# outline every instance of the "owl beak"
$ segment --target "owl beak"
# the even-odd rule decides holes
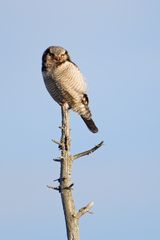
[[[60,60],[60,57],[59,56],[55,56],[55,60],[58,61]]]

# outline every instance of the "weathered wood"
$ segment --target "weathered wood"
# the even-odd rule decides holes
[[[94,147],[86,151],[76,154],[72,156],[72,160],[75,160],[79,158],[83,157],[92,153],[102,146],[104,142],[102,141]]]
[[[61,107],[62,115],[62,125],[61,132],[62,130],[61,143],[61,159],[60,184],[60,191],[65,218],[67,234],[68,240],[78,240],[80,239],[79,228],[79,219],[75,217],[77,213],[74,202],[72,194],[72,185],[73,185],[71,177],[72,177],[72,158],[70,154],[70,146],[71,142],[70,133],[70,124],[68,106],[69,105],[65,104]]]
[[[61,131],[61,140],[60,142],[53,140],[54,143],[56,143],[61,151],[61,155],[60,158],[54,159],[53,160],[60,163],[60,176],[59,178],[55,180],[59,183],[59,187],[50,186],[46,186],[49,188],[54,190],[58,190],[61,195],[62,204],[65,218],[67,237],[68,240],[80,240],[80,236],[79,223],[80,217],[87,213],[91,213],[90,211],[93,206],[93,202],[88,203],[85,207],[83,207],[78,211],[76,210],[74,200],[72,194],[72,189],[73,185],[72,178],[72,165],[74,161],[76,159],[92,153],[102,146],[103,142],[101,142],[97,145],[89,150],[86,151],[72,156],[70,152],[71,141],[70,132],[70,124],[69,113],[68,104],[66,103],[61,106],[62,122],[62,126],[60,127]]]

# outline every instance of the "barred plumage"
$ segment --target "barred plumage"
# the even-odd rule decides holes
[[[88,106],[89,100],[88,102],[88,97],[86,91],[86,84],[82,75],[80,71],[76,65],[72,62],[67,52],[64,48],[60,47],[49,47],[44,53],[42,59],[42,72],[45,84],[48,91],[53,98],[57,103],[61,105],[65,102],[67,102],[70,108],[74,111],[80,114],[80,115],[86,124],[89,129],[95,134],[98,130],[92,119],[91,113]]]

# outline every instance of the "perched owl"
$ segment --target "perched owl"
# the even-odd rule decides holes
[[[42,59],[42,72],[45,84],[48,91],[54,100],[60,105],[67,102],[67,103],[71,109],[79,114],[91,132],[95,133],[99,131],[92,119],[91,113],[88,106],[89,100],[86,91],[86,85],[83,76],[77,66],[72,62],[68,53],[64,48],[57,46],[52,46],[47,48],[43,54]]]

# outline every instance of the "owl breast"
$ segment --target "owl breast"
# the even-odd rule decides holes
[[[77,67],[72,63],[68,61],[66,61],[66,62],[60,65],[55,69],[49,72],[50,73],[44,72],[43,73],[45,84],[50,94],[57,103],[61,104],[65,102],[67,102],[69,105],[71,107],[79,102],[81,102],[81,100],[86,92],[86,84],[82,75]]]

